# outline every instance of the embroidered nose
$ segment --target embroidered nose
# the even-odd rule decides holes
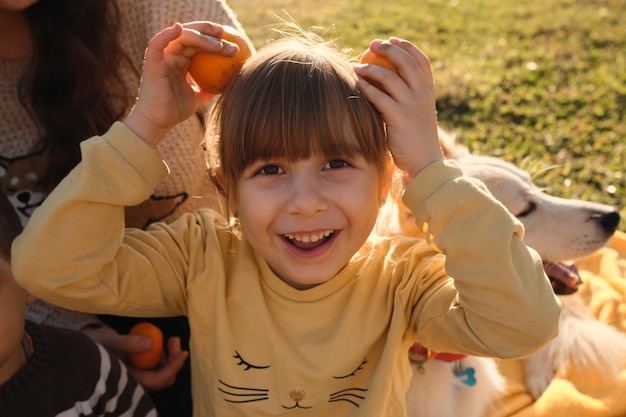
[[[293,390],[291,391],[290,391],[289,395],[292,400],[296,402],[299,402],[303,400],[306,394],[304,390]]]

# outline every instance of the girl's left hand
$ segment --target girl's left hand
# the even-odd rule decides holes
[[[156,34],[150,41],[146,50],[141,83],[137,102],[124,123],[153,148],[173,126],[191,116],[202,105],[209,101],[214,96],[193,88],[188,79],[187,72],[190,66],[193,55],[199,51],[234,56],[238,50],[237,45],[220,39],[224,29],[221,25],[209,22],[192,22],[184,24],[177,23]]]
[[[354,68],[365,96],[382,114],[387,126],[388,146],[396,165],[412,178],[431,163],[442,160],[443,156],[438,139],[433,75],[428,57],[411,42],[396,38],[391,38],[387,41],[375,40],[369,44],[372,52],[385,57],[399,70],[399,76],[389,69],[375,65],[358,65]],[[365,80],[370,79],[382,85],[383,91]]]

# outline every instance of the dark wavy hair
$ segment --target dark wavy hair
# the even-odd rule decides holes
[[[4,192],[0,188],[0,256],[6,260],[10,260],[12,242],[22,231],[21,223],[18,215],[15,209]]]
[[[24,11],[33,35],[33,59],[29,69],[20,83],[19,89],[21,102],[46,131],[41,141],[50,154],[50,164],[42,185],[49,191],[80,161],[79,142],[92,136],[104,133],[114,121],[123,117],[134,96],[134,92],[130,96],[122,80],[120,68],[126,64],[139,76],[139,68],[133,68],[130,60],[121,49],[117,36],[119,24],[119,10],[113,0],[41,0]]]

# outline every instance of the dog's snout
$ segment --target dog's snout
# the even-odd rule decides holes
[[[16,197],[18,201],[24,204],[26,204],[30,202],[31,196],[29,192],[21,192],[16,194]]]
[[[621,219],[620,214],[616,211],[605,213],[597,213],[592,215],[592,219],[596,221],[606,232],[611,234],[615,232],[618,226]]]

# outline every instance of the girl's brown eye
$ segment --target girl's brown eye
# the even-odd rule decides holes
[[[262,175],[275,175],[280,173],[281,171],[279,166],[277,165],[266,165],[259,169],[258,173]]]
[[[344,160],[339,159],[335,159],[328,162],[327,167],[330,169],[337,169],[344,168],[350,166],[350,164]]]

